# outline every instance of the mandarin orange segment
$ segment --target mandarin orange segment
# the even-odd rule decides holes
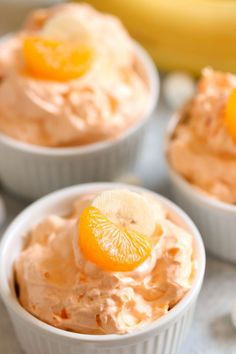
[[[26,37],[23,42],[23,55],[27,71],[32,75],[38,78],[46,80],[65,81],[71,80],[79,77],[85,74],[91,66],[93,54],[91,48],[81,44],[76,44],[69,42],[65,42],[48,39],[37,37]]]
[[[150,255],[152,247],[149,239],[145,236],[135,231],[124,228],[113,223],[96,208],[92,206],[85,208],[81,215],[78,228],[79,228],[79,247],[83,254],[87,259],[106,271],[131,271],[144,262],[146,258]]]
[[[235,144],[236,142],[236,89],[233,89],[230,95],[226,104],[225,110],[225,114],[224,116],[227,129]]]

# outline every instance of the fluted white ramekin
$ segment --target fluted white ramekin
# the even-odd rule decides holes
[[[190,326],[196,302],[202,283],[205,267],[205,252],[201,237],[196,227],[187,215],[170,201],[154,193],[137,187],[113,183],[93,183],[68,188],[51,194],[34,203],[18,216],[5,233],[0,250],[0,293],[10,316],[20,343],[25,354],[133,354],[176,354],[179,349]],[[21,251],[25,232],[44,217],[52,213],[64,215],[70,211],[73,202],[80,194],[106,189],[110,188],[126,188],[139,192],[152,193],[168,210],[173,220],[191,233],[194,238],[194,245],[197,268],[192,288],[178,304],[163,317],[133,333],[121,335],[87,335],[69,332],[50,326],[34,317],[21,307],[17,299],[14,288],[13,271],[14,261]]]
[[[50,148],[30,145],[11,138],[3,134],[0,134],[0,180],[5,188],[17,195],[27,199],[35,199],[58,189],[73,185],[80,183],[103,181],[111,181],[132,170],[139,155],[147,125],[155,109],[158,99],[160,82],[158,73],[150,57],[144,49],[138,44],[134,43],[137,52],[137,56],[144,69],[150,89],[149,97],[145,113],[141,119],[114,140],[100,142],[84,146],[60,148]]]
[[[172,186],[173,197],[176,203],[182,207],[192,218],[200,230],[207,251],[213,255],[232,262],[236,262],[236,206],[219,201],[205,194],[193,186],[174,170],[168,160],[168,147],[171,138],[181,117],[181,112],[174,115],[171,119],[167,130],[166,151],[166,157],[169,174]]]

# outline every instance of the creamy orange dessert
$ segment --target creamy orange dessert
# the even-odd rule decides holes
[[[139,59],[135,45],[122,25],[115,17],[99,13],[89,6],[84,4],[65,4],[50,8],[34,11],[29,17],[22,29],[17,33],[2,41],[0,49],[0,132],[18,140],[31,144],[50,147],[77,146],[115,138],[143,117],[147,106],[149,91],[145,69]]]
[[[130,332],[163,316],[177,304],[191,288],[196,267],[194,253],[193,236],[176,224],[172,215],[150,194],[141,194],[127,190],[116,189],[82,196],[73,204],[71,213],[66,216],[51,215],[45,218],[26,235],[26,244],[15,264],[16,281],[19,291],[19,300],[22,306],[33,315],[45,322],[61,329],[88,334],[121,334]]]
[[[210,69],[205,69],[199,83],[197,93],[193,99],[183,111],[179,124],[178,124],[170,142],[168,152],[168,159],[173,168],[196,188],[212,197],[227,203],[236,204],[236,76],[228,73],[216,72]]]

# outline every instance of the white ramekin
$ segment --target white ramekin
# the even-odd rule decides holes
[[[205,252],[201,237],[196,227],[186,214],[170,201],[156,194],[137,187],[114,183],[93,183],[68,188],[51,194],[34,203],[19,215],[6,231],[2,241],[0,252],[0,293],[9,313],[21,346],[25,354],[134,354],[173,354],[177,353],[189,328],[197,299],[202,283],[205,267]],[[53,327],[35,318],[20,306],[15,294],[13,280],[13,265],[22,248],[24,233],[46,216],[52,213],[63,214],[68,213],[74,200],[81,194],[108,188],[126,188],[137,191],[151,193],[168,209],[175,221],[190,232],[194,238],[195,255],[197,263],[197,269],[192,289],[184,297],[167,315],[133,333],[122,335],[86,335],[64,331]]]
[[[166,157],[169,175],[171,181],[173,197],[176,203],[182,207],[192,218],[200,230],[207,251],[213,255],[228,261],[236,262],[236,206],[219,201],[198,190],[187,181],[173,169],[168,160],[168,147],[172,136],[181,117],[181,111],[171,118],[167,130],[166,149]]]
[[[155,109],[158,99],[160,82],[157,70],[150,57],[144,49],[138,44],[134,43],[140,63],[142,64],[145,70],[150,89],[150,93],[146,110],[142,118],[120,136],[114,140],[101,142],[79,147],[63,148],[50,148],[35,146],[20,142],[0,133],[0,179],[4,187],[11,192],[26,199],[35,199],[58,189],[73,185],[80,183],[103,181],[111,181],[118,178],[129,171],[133,168],[139,155],[147,125]]]

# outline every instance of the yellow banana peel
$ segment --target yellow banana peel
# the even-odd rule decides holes
[[[231,0],[138,0],[88,0],[86,1],[99,10],[116,15],[120,18],[133,37],[137,39],[150,53],[160,69],[167,70],[186,70],[198,75],[203,66],[211,66],[215,69],[234,72],[236,73],[236,2]]]

